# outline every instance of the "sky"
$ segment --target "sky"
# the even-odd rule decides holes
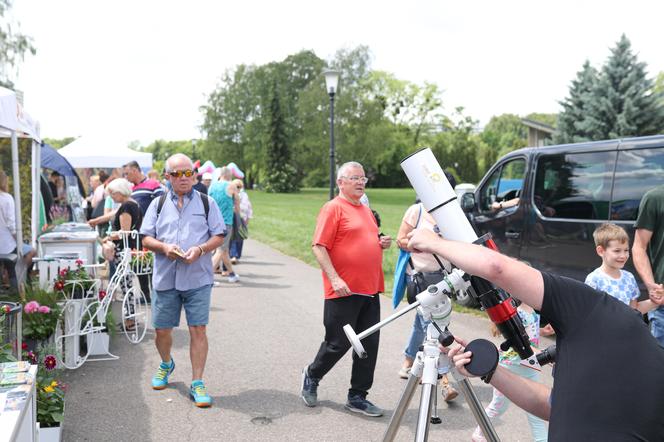
[[[628,2],[563,0],[551,1],[341,0],[330,2],[284,0],[279,2],[264,0],[221,1],[119,0],[109,2],[74,0],[14,0],[11,17],[20,24],[21,32],[33,37],[37,53],[23,61],[15,79],[16,87],[24,92],[26,110],[41,123],[41,137],[60,138],[71,136],[105,137],[126,145],[134,140],[146,145],[157,139],[184,140],[202,138],[200,109],[225,71],[241,64],[261,64],[278,61],[301,50],[313,50],[319,57],[330,61],[338,49],[368,45],[372,54],[372,68],[393,73],[397,78],[417,83],[432,82],[440,87],[446,113],[451,114],[458,105],[483,125],[494,115],[505,113],[557,112],[571,82],[586,59],[599,69],[622,33],[626,34],[652,77],[663,70],[664,2],[635,0]]]

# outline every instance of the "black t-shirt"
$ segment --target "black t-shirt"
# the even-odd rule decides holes
[[[664,441],[664,350],[651,335],[640,314],[623,303],[578,281],[542,272],[544,283],[544,296],[541,314],[548,319],[556,331],[557,353],[549,431],[549,441],[618,441],[635,440]]]
[[[118,209],[112,223],[112,227],[113,231],[120,231],[120,214],[126,213],[130,215],[131,219],[131,225],[130,230],[140,231],[142,220],[142,216],[141,209],[136,201],[128,200],[121,204],[121,205]],[[123,247],[121,239],[114,242],[121,248]]]

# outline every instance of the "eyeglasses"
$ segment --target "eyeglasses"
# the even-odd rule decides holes
[[[179,178],[183,176],[187,177],[191,177],[194,173],[194,171],[189,169],[185,169],[187,170],[177,171],[171,171],[167,173],[171,176],[175,178]]]
[[[364,176],[356,176],[358,175],[349,177],[343,176],[343,178],[347,179],[353,182],[358,182],[364,184],[365,184],[368,182],[368,178]]]

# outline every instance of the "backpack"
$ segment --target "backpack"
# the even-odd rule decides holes
[[[200,191],[194,190],[200,197],[204,207],[204,211],[206,219],[206,221],[208,220],[209,210],[210,209],[208,197],[207,195],[203,195]],[[158,203],[157,210],[156,214],[158,219],[160,213],[162,209],[168,194],[168,191],[161,195]]]

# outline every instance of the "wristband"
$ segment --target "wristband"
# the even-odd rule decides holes
[[[485,382],[486,384],[490,384],[491,379],[493,375],[495,372],[495,367],[491,372],[486,375],[481,377],[481,380]]]
[[[203,256],[205,253],[205,251],[202,246],[198,245],[197,247],[200,251],[202,253],[198,256]]]

